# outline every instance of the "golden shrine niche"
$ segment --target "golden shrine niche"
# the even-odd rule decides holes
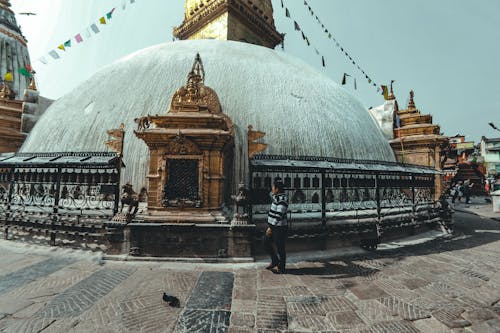
[[[188,221],[195,222],[215,222],[213,211],[221,211],[225,199],[229,194],[224,191],[230,180],[224,176],[231,173],[234,141],[234,128],[231,119],[222,112],[218,97],[214,90],[204,85],[205,75],[201,58],[197,54],[186,84],[175,92],[171,100],[170,109],[166,115],[147,116],[137,119],[138,130],[133,132],[148,145],[150,156],[148,182],[148,212],[150,220],[155,220],[155,216],[163,221],[176,222]],[[171,212],[182,213],[182,219],[178,213],[174,218]]]

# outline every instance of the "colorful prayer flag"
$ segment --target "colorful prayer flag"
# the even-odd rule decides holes
[[[67,40],[64,44],[64,47],[68,48],[66,47],[71,47],[71,40]]]
[[[343,77],[341,84],[344,85],[346,84],[347,77],[351,76],[350,75],[346,73],[345,74],[344,72]]]
[[[93,24],[90,26],[94,33],[96,34],[100,32],[100,31],[96,24]]]
[[[110,12],[106,13],[106,17],[108,20],[112,18],[112,15],[115,9],[114,7]]]
[[[33,72],[33,69],[31,65],[30,64],[26,64],[25,67],[30,73]]]
[[[287,7],[285,13],[286,17],[290,18],[290,13]]]
[[[56,51],[54,50],[53,50],[49,52],[49,54],[52,58],[57,59],[61,58],[60,57]]]
[[[7,72],[4,76],[4,81],[9,82],[13,81],[13,74],[11,72]]]
[[[104,24],[102,25],[106,24],[106,20],[105,17],[101,17],[99,20],[100,24]]]
[[[29,71],[25,68],[19,68],[18,71],[20,74],[28,78],[31,78],[32,76],[30,72],[31,71]]]
[[[388,89],[386,85],[382,85],[381,87],[382,91],[382,95],[383,95],[385,100],[388,100],[389,98],[388,93]]]
[[[41,57],[37,60],[39,61],[43,64],[48,64],[48,62],[45,57]]]
[[[82,38],[81,34],[77,34],[75,37],[75,40],[78,42],[76,43],[80,43],[83,42],[83,38]]]
[[[322,66],[325,67],[326,67],[324,56],[322,56]]]
[[[354,89],[357,90],[357,85],[356,78],[354,78]]]
[[[296,31],[300,31],[301,30],[299,25],[295,20],[294,23],[294,27]]]
[[[86,38],[88,39],[91,38],[91,34],[88,28],[86,28],[84,33]]]
[[[283,0],[281,0],[281,6],[283,9],[284,5]]]
[[[64,44],[62,44],[58,46],[58,48],[64,51],[65,51],[65,47]]]
[[[130,0],[131,5],[132,4],[135,3],[135,0]]]

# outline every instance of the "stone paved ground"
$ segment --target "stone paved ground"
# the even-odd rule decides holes
[[[456,216],[456,233],[453,237],[410,246],[347,257],[290,264],[287,275],[276,275],[263,269],[264,264],[215,265],[163,263],[102,262],[98,255],[76,251],[24,245],[0,240],[0,332],[252,332],[344,332],[348,333],[417,332],[500,332],[500,222],[458,212]],[[171,307],[162,300],[163,291],[180,299],[180,307]]]

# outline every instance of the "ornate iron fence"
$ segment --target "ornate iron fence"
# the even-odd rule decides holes
[[[252,205],[251,211],[255,222],[265,221],[270,202],[270,189],[273,181],[280,180],[284,183],[286,192],[289,198],[289,212],[288,218],[292,225],[297,222],[311,223],[320,221],[322,225],[340,220],[370,220],[376,223],[381,223],[387,218],[396,214],[409,214],[414,221],[418,215],[426,214],[434,209],[434,181],[437,171],[424,167],[386,162],[333,159],[314,157],[296,157],[259,155],[250,161],[250,182]]]
[[[20,229],[29,231],[34,230],[50,234],[51,240],[55,242],[55,235],[58,230],[69,232],[65,226],[72,225],[71,232],[80,232],[84,234],[92,234],[100,223],[111,218],[118,210],[120,178],[120,159],[113,153],[23,153],[4,159],[0,161],[0,220],[4,225],[5,237],[8,237],[9,228]]]

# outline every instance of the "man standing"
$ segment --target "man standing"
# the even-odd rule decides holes
[[[464,182],[464,188],[463,193],[465,197],[466,203],[467,204],[469,204],[470,203],[470,199],[472,191],[472,189],[474,185],[471,181],[472,180],[468,179]]]
[[[275,181],[272,186],[271,195],[272,200],[271,207],[268,214],[268,224],[265,235],[265,247],[271,258],[271,263],[265,268],[272,270],[276,273],[281,274],[285,274],[286,256],[285,244],[286,242],[288,225],[286,216],[288,207],[288,199],[284,191],[284,184],[280,181]]]

